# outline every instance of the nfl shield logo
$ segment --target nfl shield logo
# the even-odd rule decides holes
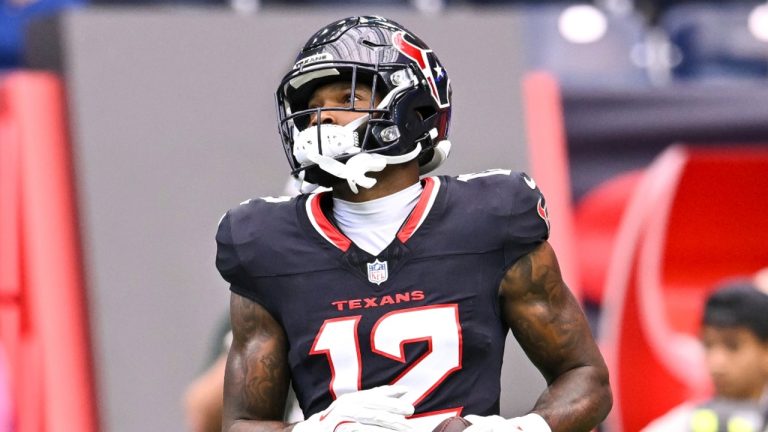
[[[379,285],[387,280],[388,276],[388,268],[387,261],[381,262],[377,259],[372,263],[367,263],[368,274],[368,278],[371,283],[375,283]]]

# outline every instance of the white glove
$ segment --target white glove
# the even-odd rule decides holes
[[[407,388],[403,386],[382,386],[371,389],[345,394],[336,399],[327,409],[312,416],[308,419],[293,426],[293,432],[375,432],[398,431],[408,432],[412,430],[404,418],[413,414],[414,410],[413,405],[398,398],[407,393]]]
[[[468,415],[463,418],[473,424],[464,431],[467,432],[551,432],[551,428],[541,416],[535,413],[531,413],[525,416],[508,419],[496,415],[492,416],[484,416]]]

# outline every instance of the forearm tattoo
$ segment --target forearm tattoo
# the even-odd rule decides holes
[[[233,334],[233,342],[228,360],[225,381],[225,407],[224,418],[225,430],[262,431],[283,430],[282,420],[289,378],[285,337],[281,328],[262,306],[234,294],[230,305]]]
[[[246,359],[244,366],[247,379],[247,383],[244,387],[243,392],[243,396],[254,405],[267,412],[274,412],[278,411],[282,414],[283,401],[276,400],[275,393],[280,391],[279,387],[284,378],[283,374],[284,364],[282,364],[279,357],[275,355],[266,355],[256,358],[253,365]]]

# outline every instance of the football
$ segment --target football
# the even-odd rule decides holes
[[[432,432],[459,432],[464,430],[472,424],[470,422],[461,417],[451,417],[444,420],[435,427]]]

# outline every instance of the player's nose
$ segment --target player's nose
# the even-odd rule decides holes
[[[335,114],[334,116],[334,111],[321,111],[318,113],[313,114],[310,119],[310,126],[316,126],[318,123],[318,116],[319,114],[319,123],[324,124],[338,124],[337,118]]]

